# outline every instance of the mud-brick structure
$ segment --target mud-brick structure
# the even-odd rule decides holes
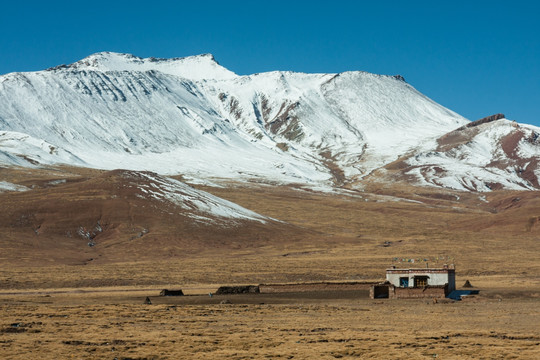
[[[394,266],[386,270],[386,282],[374,285],[370,289],[370,298],[444,298],[451,292],[455,290],[455,268],[453,265],[449,266],[446,265],[441,268],[398,269]]]

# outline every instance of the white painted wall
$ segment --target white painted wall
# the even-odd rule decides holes
[[[440,272],[440,270],[436,272],[430,272],[429,270],[423,269],[416,271],[414,269],[410,269],[405,273],[401,273],[387,272],[386,276],[386,280],[396,287],[400,287],[400,278],[405,277],[409,277],[409,287],[414,287],[414,276],[428,276],[428,286],[440,286],[444,285],[448,283],[449,287],[449,291],[455,290],[455,272]]]

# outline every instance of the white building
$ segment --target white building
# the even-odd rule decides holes
[[[395,266],[386,270],[386,280],[397,288],[420,288],[430,286],[443,286],[448,284],[448,292],[451,292],[455,290],[455,269],[453,265],[449,266],[445,265],[443,268],[427,268],[405,269],[396,269]]]

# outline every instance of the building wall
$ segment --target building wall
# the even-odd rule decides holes
[[[435,298],[442,299],[446,297],[447,293],[447,287],[443,286],[435,286],[437,287],[415,288],[410,288],[390,287],[389,298],[394,299],[419,298]]]
[[[400,287],[400,278],[405,277],[409,278],[408,287],[414,287],[414,276],[428,276],[428,286],[442,286],[448,283],[450,291],[455,290],[455,271],[452,269],[388,269],[386,275],[386,280],[396,287]]]
[[[444,285],[449,283],[449,278],[448,273],[432,273],[427,276],[429,276],[428,281],[428,285],[433,286],[435,286]]]
[[[429,298],[444,299],[449,293],[448,286],[438,286],[416,287],[418,288],[410,287],[405,288],[403,287],[396,287],[391,284],[386,283],[374,285],[370,288],[370,298],[374,299],[378,298],[401,299]]]
[[[409,279],[409,286],[411,286],[411,282],[410,275],[407,273],[389,273],[387,272],[386,276],[386,280],[396,287],[399,287],[400,285],[400,278],[403,277],[408,277]]]

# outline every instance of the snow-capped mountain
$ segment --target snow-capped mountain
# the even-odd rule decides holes
[[[164,174],[183,174],[194,179],[214,177],[239,179],[254,178],[283,183],[299,183],[337,185],[357,182],[373,171],[408,156],[409,176],[418,182],[447,187],[480,189],[493,180],[504,187],[531,188],[539,184],[505,170],[485,170],[485,159],[496,157],[499,139],[514,127],[501,127],[498,137],[484,134],[481,126],[477,127],[479,143],[488,145],[469,149],[465,143],[440,156],[440,163],[433,164],[426,160],[435,149],[439,149],[442,136],[468,124],[468,120],[432,101],[407,84],[401,76],[388,76],[359,72],[347,72],[339,74],[310,74],[287,72],[273,72],[239,76],[219,65],[211,54],[171,59],[141,58],[131,55],[105,52],[92,55],[75,63],[33,73],[13,73],[0,76],[0,164],[31,166],[60,163],[107,169],[122,168],[153,171]],[[439,165],[448,172],[463,171],[463,182],[479,182],[485,185],[463,186],[446,179],[445,172],[428,170]],[[540,153],[534,140],[515,153],[519,156],[525,151],[531,159],[537,159]],[[468,149],[475,153],[474,157],[459,154]]]
[[[419,152],[405,160],[406,165],[402,171],[406,174],[415,174],[423,183],[433,186],[439,186],[461,190],[469,190],[482,192],[500,189],[525,190],[531,190],[540,188],[538,178],[540,174],[539,162],[540,158],[540,128],[521,124],[505,119],[501,113],[493,116],[470,123],[466,126],[457,129],[437,139],[437,145],[428,151]]]

